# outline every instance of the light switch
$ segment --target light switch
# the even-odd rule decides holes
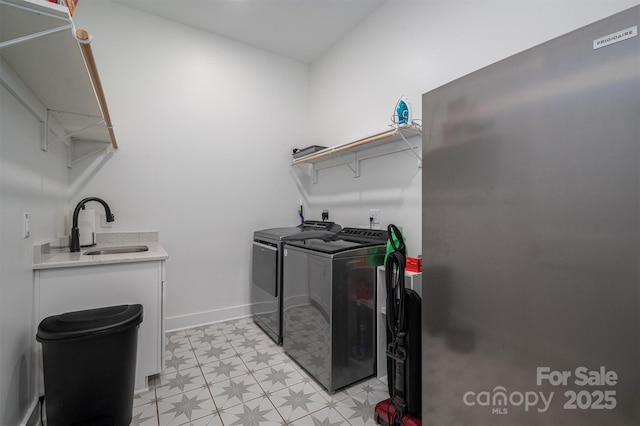
[[[30,213],[26,212],[24,214],[23,239],[26,239],[30,237]]]

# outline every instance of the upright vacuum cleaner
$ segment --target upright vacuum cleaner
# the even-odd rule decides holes
[[[375,405],[375,420],[377,424],[388,426],[404,425],[411,426],[421,425],[421,298],[415,291],[405,288],[404,277],[406,262],[406,249],[401,232],[391,223],[388,227],[390,249],[385,260],[385,276],[387,296],[386,304],[387,314],[387,374],[390,398]]]

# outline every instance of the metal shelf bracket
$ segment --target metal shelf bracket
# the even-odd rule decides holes
[[[112,151],[112,147],[110,141],[97,141],[77,139],[72,138],[71,140],[72,142],[67,151],[67,168],[71,169],[74,164],[85,159],[95,155],[103,153]],[[97,149],[91,151],[79,157],[75,158],[74,157],[77,149],[77,145],[83,143],[101,145],[109,144],[105,147],[101,147]]]
[[[354,151],[353,156],[353,160],[352,164],[347,164],[347,165],[351,170],[354,174],[354,178],[359,178],[360,176],[360,161],[358,158],[358,153]]]
[[[398,133],[418,160],[418,168],[422,168],[422,159],[421,155],[417,153],[413,146],[411,145],[403,133],[401,128],[400,128]]]
[[[50,145],[59,142],[63,142],[69,139],[74,135],[82,132],[96,126],[105,124],[105,121],[102,117],[98,116],[70,112],[47,109],[47,115],[45,125],[45,137],[41,141],[41,151],[48,151]],[[50,140],[50,129],[49,125],[50,117],[52,112],[68,114],[77,116],[81,116],[89,118],[96,119],[96,121],[84,127],[69,133],[63,136],[53,140]]]

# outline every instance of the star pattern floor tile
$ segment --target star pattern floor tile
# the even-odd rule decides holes
[[[200,365],[222,360],[227,358],[234,357],[238,355],[231,344],[225,341],[209,344],[204,344],[200,346],[197,346],[194,352]]]
[[[234,426],[238,425],[245,426],[258,426],[285,425],[284,421],[274,407],[270,400],[266,397],[262,397],[246,402],[248,403],[236,405],[227,410],[221,411],[221,417],[224,425]]]
[[[280,364],[264,368],[253,372],[253,375],[266,393],[273,393],[277,391],[302,382],[304,377],[300,372],[289,363],[282,363]]]
[[[210,392],[214,399],[219,410],[224,410],[235,405],[241,404],[257,398],[265,396],[264,392],[250,373],[242,376],[238,376],[211,384],[209,386]]]
[[[159,419],[159,423],[167,426],[180,425],[191,422],[206,416],[210,416],[217,413],[217,410],[208,388],[206,387],[164,398],[158,400],[157,403]]]
[[[249,373],[248,369],[240,357],[236,355],[236,356],[205,364],[200,366],[205,378],[208,383],[212,383]]]
[[[166,333],[165,368],[162,374],[149,378],[149,391],[134,396],[132,426],[265,426],[274,425],[311,426],[345,426],[374,425],[374,408],[376,403],[388,397],[387,384],[374,377],[330,394],[303,369],[286,355],[282,347],[277,345],[249,317],[235,320]],[[307,324],[304,333],[312,333],[318,327],[315,322],[301,317],[302,324]],[[323,350],[322,345],[311,338],[305,350]]]
[[[190,349],[189,351],[171,354],[171,355],[165,358],[165,367],[163,372],[172,372],[177,371],[182,369],[191,368],[198,365],[198,362],[194,352]]]
[[[165,398],[177,394],[182,393],[200,388],[205,387],[207,384],[199,367],[193,367],[163,374],[158,377],[155,382],[155,392],[157,398]]]
[[[291,422],[323,408],[326,406],[326,400],[320,396],[316,388],[309,383],[302,382],[280,390],[270,394],[269,397],[272,402],[278,411],[283,417],[286,422]]]

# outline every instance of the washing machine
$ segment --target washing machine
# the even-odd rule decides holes
[[[252,260],[251,312],[255,323],[278,344],[282,346],[282,285],[283,261],[282,257],[284,240],[290,239],[332,236],[342,228],[335,222],[307,220],[298,226],[288,227],[272,228],[255,231],[253,235]]]
[[[285,352],[331,393],[337,390],[375,374],[376,362],[376,314],[375,310],[376,274],[377,267],[384,264],[388,231],[353,228],[344,228],[330,238],[312,238],[284,243],[283,255],[283,335]]]

